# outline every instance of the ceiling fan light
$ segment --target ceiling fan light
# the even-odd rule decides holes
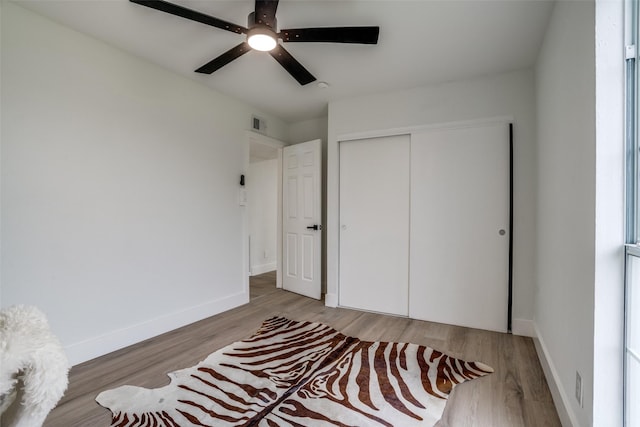
[[[267,29],[251,29],[248,35],[247,41],[251,48],[261,51],[270,51],[276,47],[277,43],[274,33]]]

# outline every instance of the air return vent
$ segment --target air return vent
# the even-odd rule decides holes
[[[262,133],[266,133],[266,124],[265,120],[256,116],[252,116],[252,124],[251,126],[252,130]]]

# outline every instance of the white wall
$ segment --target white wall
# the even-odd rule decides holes
[[[326,145],[328,128],[328,117],[324,117],[312,119],[289,124],[289,137],[289,141],[293,144],[305,142],[317,139],[321,139]]]
[[[532,71],[528,70],[466,81],[450,83],[333,102],[329,106],[328,163],[328,218],[327,305],[337,304],[338,265],[338,141],[341,135],[379,130],[498,117],[512,116],[514,124],[514,216],[514,283],[513,328],[516,333],[528,335],[532,332],[533,306],[535,237],[535,124],[534,81]]]
[[[250,272],[254,275],[275,270],[277,261],[276,244],[277,237],[278,189],[278,160],[274,159],[251,163],[248,170],[247,183],[247,192],[249,204],[249,232],[251,241],[250,248]]]
[[[3,135],[2,128],[2,106],[1,101],[3,97],[3,84],[2,86],[3,78],[3,73],[2,58],[3,56],[0,50],[0,308],[5,307],[3,306],[2,289],[2,269],[1,256],[2,228],[2,223],[1,219],[2,215],[2,199],[1,195],[2,181],[2,139]],[[0,25],[2,24],[4,18],[3,5],[4,2],[0,1]],[[0,26],[0,48],[3,46],[3,32]]]
[[[536,70],[538,122],[538,217],[537,282],[534,318],[538,337],[537,345],[563,425],[585,426],[598,425],[621,426],[622,302],[623,185],[622,56],[622,2],[598,2],[598,16],[594,2],[561,1],[556,4],[538,60]],[[581,408],[574,396],[576,370],[582,375],[584,403]],[[600,390],[594,393],[596,384]]]
[[[595,200],[595,101],[594,2],[558,2],[555,7],[539,57],[536,70],[538,118],[538,222],[537,283],[535,319],[539,341],[553,378],[550,384],[553,390],[558,387],[555,399],[564,425],[591,425],[592,392],[593,343]],[[583,378],[585,408],[580,408],[572,393],[577,369]]]
[[[248,162],[246,130],[253,112],[269,120],[271,136],[286,140],[287,125],[277,119],[215,92],[29,12],[11,3],[2,2],[2,189],[2,259],[1,290],[3,307],[18,303],[38,305],[49,317],[53,329],[67,349],[74,364],[249,301],[242,252],[246,250],[242,236],[245,212],[238,202],[239,177]]]

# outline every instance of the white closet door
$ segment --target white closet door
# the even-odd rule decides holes
[[[409,188],[409,173],[410,139],[408,135],[340,142],[340,227],[339,304],[343,306],[398,315],[408,315]]]
[[[509,145],[507,124],[467,128],[425,131],[411,135],[411,215],[409,315],[413,318],[476,328],[507,332],[509,221]]]

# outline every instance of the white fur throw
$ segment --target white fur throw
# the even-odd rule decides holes
[[[35,307],[17,305],[0,311],[0,412],[4,427],[41,427],[48,413],[55,407],[66,389],[68,384],[69,362],[58,339],[51,332],[45,315]]]

